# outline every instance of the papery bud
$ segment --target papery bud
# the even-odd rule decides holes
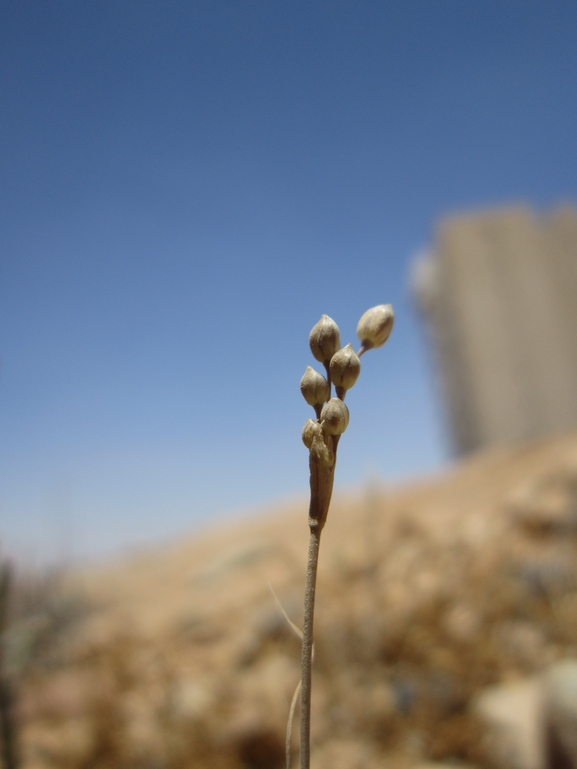
[[[366,311],[362,316],[357,327],[357,333],[362,345],[361,352],[382,346],[387,340],[393,327],[394,319],[393,307],[389,304],[383,304],[372,308]]]
[[[300,382],[301,393],[308,404],[314,407],[322,404],[328,400],[329,396],[329,385],[327,379],[308,365],[305,372]]]
[[[337,388],[337,393],[340,388],[345,391],[353,387],[359,376],[361,367],[360,361],[353,349],[350,343],[333,355],[330,362],[330,378]]]
[[[349,422],[349,412],[345,403],[338,398],[331,398],[323,407],[321,414],[321,425],[326,432],[331,435],[341,435],[346,429]]]
[[[320,320],[312,329],[309,336],[309,340],[310,348],[315,359],[323,363],[328,363],[337,350],[340,348],[340,334],[337,324],[329,317],[323,314]]]
[[[302,432],[302,439],[305,446],[309,449],[311,448],[315,434],[322,433],[322,429],[320,424],[312,419],[308,419],[305,423]]]
[[[302,435],[303,442],[310,451],[310,461],[316,465],[320,465],[328,468],[333,466],[335,460],[333,442],[323,429],[319,422],[308,419],[303,428]]]

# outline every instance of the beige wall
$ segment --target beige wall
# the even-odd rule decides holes
[[[514,443],[550,433],[563,431],[577,425],[577,209],[564,208],[542,218],[523,206],[490,212],[447,218],[438,228],[433,254],[417,268],[416,294],[426,319],[440,374],[454,448],[459,454],[487,445]]]

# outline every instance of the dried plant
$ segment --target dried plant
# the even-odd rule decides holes
[[[0,738],[2,765],[5,769],[17,769],[18,763],[16,740],[17,736],[14,715],[15,695],[13,681],[7,669],[5,650],[5,633],[8,622],[8,605],[10,601],[11,593],[12,572],[9,564],[5,562],[0,565]]]
[[[310,769],[310,719],[314,608],[320,537],[326,521],[332,493],[338,443],[349,423],[349,411],[344,402],[347,390],[355,384],[361,369],[360,357],[368,350],[382,346],[387,340],[393,327],[394,317],[391,305],[380,305],[365,312],[358,323],[357,332],[361,345],[357,354],[349,343],[341,349],[339,328],[332,319],[324,314],[310,332],[309,342],[312,355],[325,367],[326,377],[308,366],[300,384],[301,391],[307,403],[314,408],[317,420],[307,419],[302,434],[303,443],[309,449],[310,487],[309,527],[310,535],[305,593],[302,650],[300,758],[301,769]],[[335,384],[336,398],[330,392]],[[287,751],[287,765],[290,765],[290,756]]]

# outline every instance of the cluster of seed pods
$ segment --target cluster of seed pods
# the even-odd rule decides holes
[[[349,410],[344,402],[347,391],[354,386],[359,376],[361,368],[360,358],[367,350],[380,347],[387,341],[394,323],[394,314],[391,304],[383,304],[370,309],[362,315],[357,327],[357,332],[361,345],[356,354],[351,344],[341,348],[339,328],[333,319],[324,314],[309,334],[310,349],[315,359],[324,365],[326,377],[308,365],[300,383],[300,388],[305,401],[315,409],[316,420],[308,419],[303,428],[302,437],[305,446],[326,466],[334,465],[336,448],[340,436],[347,428],[349,421]],[[337,397],[331,397],[331,391],[334,384]]]

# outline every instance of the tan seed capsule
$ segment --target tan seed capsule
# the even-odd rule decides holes
[[[357,328],[357,333],[362,345],[361,352],[384,345],[390,335],[394,322],[394,313],[391,304],[384,304],[371,308],[364,313],[359,321]]]
[[[331,435],[340,435],[346,430],[349,420],[349,412],[345,403],[338,398],[331,398],[323,407],[321,414],[321,423],[324,430]]]
[[[331,380],[336,387],[345,390],[352,388],[358,378],[361,368],[360,360],[354,351],[350,343],[333,355],[330,362],[330,376]]]
[[[309,449],[311,448],[315,434],[321,432],[322,434],[322,429],[319,423],[309,418],[305,423],[302,432],[302,439],[305,446]]]
[[[312,329],[309,336],[309,342],[311,351],[315,359],[323,363],[328,363],[337,350],[340,348],[340,334],[337,324],[329,317],[323,314],[320,320]]]
[[[308,365],[305,372],[300,382],[300,386],[301,392],[306,402],[313,407],[322,404],[328,400],[329,396],[329,385],[327,379]]]

